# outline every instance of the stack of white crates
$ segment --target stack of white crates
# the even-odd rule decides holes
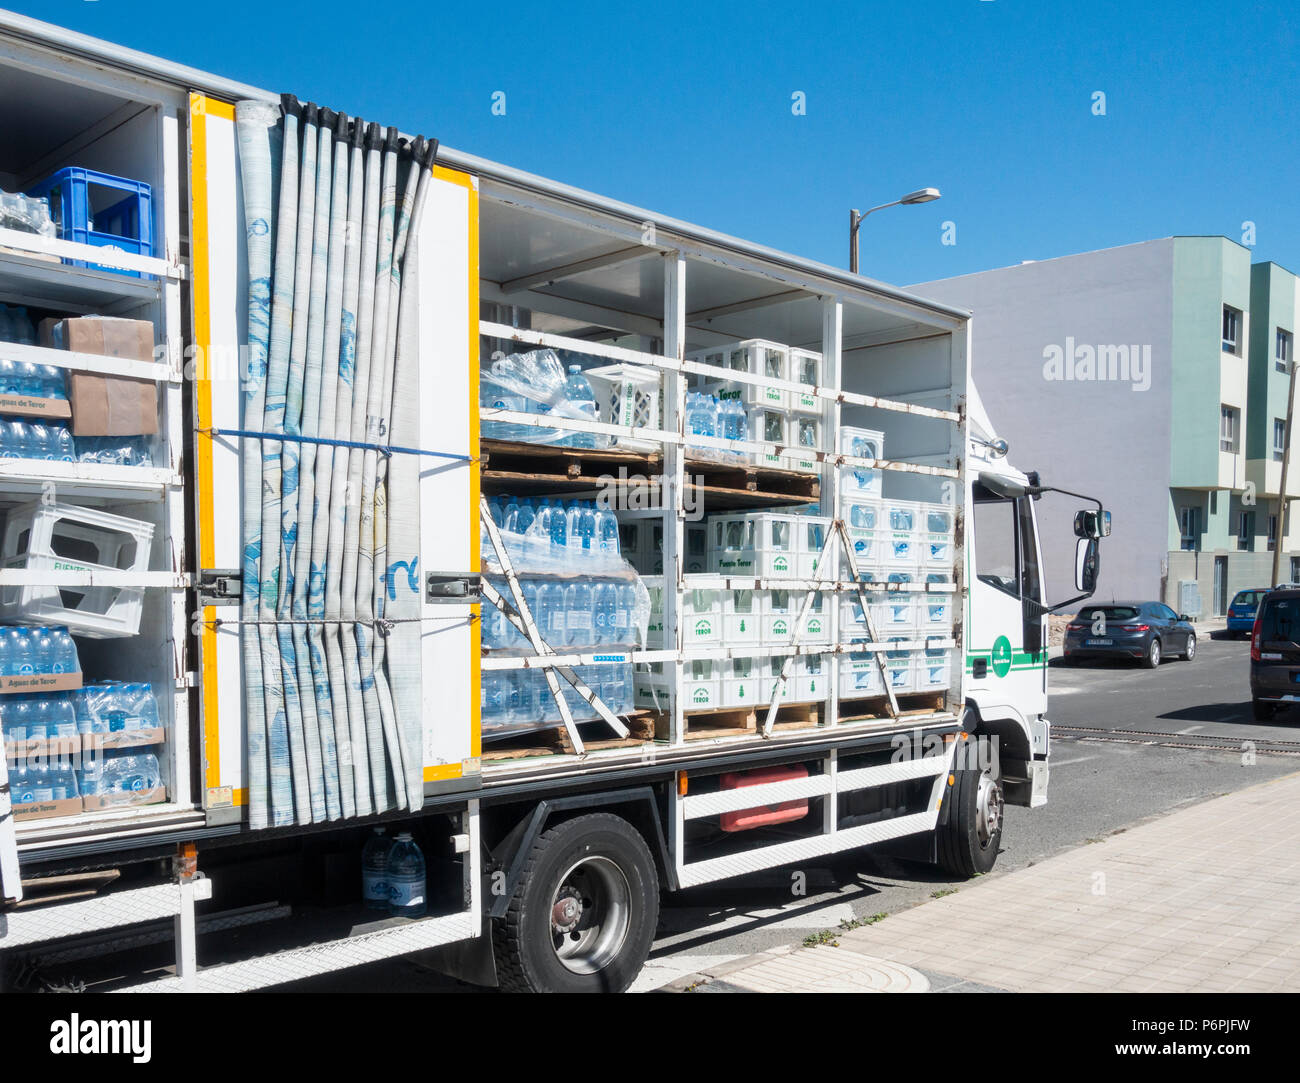
[[[830,525],[830,520],[817,516],[767,512],[709,516],[707,524],[708,570],[713,573],[739,577],[812,579],[816,574],[821,553]]]
[[[846,464],[840,471],[841,509],[859,576],[878,587],[867,592],[869,616],[881,644],[886,678],[895,694],[949,688],[952,648],[932,644],[949,641],[953,635],[955,586],[952,580],[955,551],[954,508],[950,505],[884,498],[880,469]],[[840,662],[840,695],[871,696],[884,693],[880,669],[868,644],[870,638],[861,602],[857,595],[849,592],[840,598],[840,640],[850,648]],[[884,458],[883,433],[845,426],[840,432],[838,452],[859,459]]]
[[[687,360],[775,381],[798,382],[808,386],[808,391],[790,392],[783,388],[762,383],[746,383],[719,377],[699,377],[697,389],[707,395],[716,395],[719,399],[738,398],[746,408],[747,435],[750,442],[809,449],[808,457],[781,456],[765,451],[751,453],[752,461],[757,465],[790,470],[815,471],[819,465],[813,453],[822,449],[822,400],[812,390],[822,382],[822,358],[820,354],[761,339],[750,339],[687,353]]]

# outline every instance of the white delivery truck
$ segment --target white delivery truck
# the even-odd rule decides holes
[[[375,124],[0,12],[0,945],[11,981],[82,968],[108,953],[175,945],[166,967],[121,954],[109,967],[119,986],[177,990],[250,990],[422,950],[447,971],[516,990],[624,990],[651,948],[661,893],[875,846],[906,845],[959,876],[988,871],[999,849],[1003,802],[1039,806],[1047,799],[1047,655],[1034,475],[1012,469],[970,381],[969,315],[885,285],[436,146]],[[361,897],[362,848],[382,828],[411,834],[428,864],[412,870],[394,914],[366,908]],[[1084,497],[1074,559],[1081,598],[1094,584],[1108,515]]]

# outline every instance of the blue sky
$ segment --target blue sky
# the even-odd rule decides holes
[[[834,265],[847,263],[847,209],[886,202],[916,187],[935,185],[944,193],[939,203],[881,211],[862,226],[862,273],[899,284],[1181,233],[1241,236],[1244,220],[1256,223],[1254,255],[1300,271],[1300,206],[1296,128],[1300,115],[1300,11],[1294,3],[939,1],[926,5],[769,3],[617,5],[347,3],[279,4],[227,0],[218,6],[109,0],[9,3],[20,12],[224,75],[437,137],[450,146]],[[944,222],[956,224],[956,245],[941,244]],[[505,91],[506,116],[490,111],[496,91]],[[806,95],[806,115],[791,112],[794,92]],[[1092,113],[1096,91],[1105,93],[1106,116]]]

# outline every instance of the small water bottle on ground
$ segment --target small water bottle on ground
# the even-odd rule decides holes
[[[420,917],[426,913],[426,870],[424,856],[410,834],[404,832],[399,834],[388,856],[387,872],[389,885],[390,913],[397,916]]]

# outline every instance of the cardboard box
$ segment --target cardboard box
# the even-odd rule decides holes
[[[73,436],[115,436],[152,435],[158,432],[159,409],[156,383],[152,381],[119,376],[71,371],[68,377]],[[77,352],[142,361],[154,361],[154,328],[152,322],[114,318],[79,317],[62,320],[43,319],[40,326],[41,344]]]
[[[6,394],[0,396],[0,415],[42,418],[65,419],[71,416],[69,400]]]
[[[0,694],[30,694],[76,690],[82,687],[83,679],[80,670],[72,673],[11,675],[0,676]]]
[[[13,809],[14,820],[19,822],[65,816],[75,816],[83,811],[83,799],[75,796],[67,799],[26,804],[14,804]]]

